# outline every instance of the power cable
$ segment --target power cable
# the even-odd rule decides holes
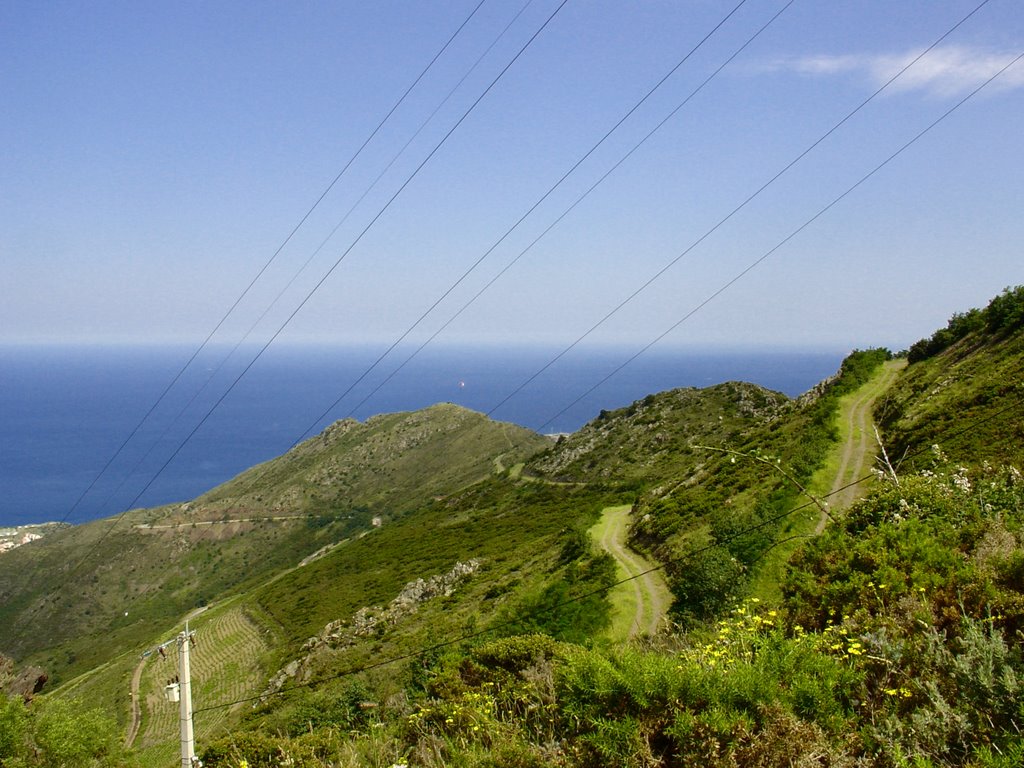
[[[533,2],[534,0],[527,1],[440,102],[386,165],[352,205],[328,234],[251,325],[243,337],[239,340],[198,392],[174,420],[176,422],[192,404],[229,359],[240,349],[270,312],[274,308],[351,215],[376,186],[388,171],[444,106]],[[143,462],[139,461],[129,474],[133,474]],[[157,441],[157,443],[166,435],[170,428],[169,426]],[[295,447],[302,438],[293,443],[289,449]],[[152,447],[143,458],[147,458],[153,450]],[[112,495],[119,491],[125,480]]]
[[[421,344],[362,400],[350,409],[349,416],[354,414],[456,320],[563,220],[602,183],[668,122],[695,96],[767,29],[776,19],[796,1],[790,0],[751,36],[663,119],[567,208],[515,257],[511,260]],[[306,430],[303,436],[307,435],[342,399],[343,394],[318,420]]]
[[[451,88],[443,99],[404,144],[394,155],[337,223],[264,312],[250,330],[250,334],[266,314],[282,297],[287,290],[322,250],[397,161],[474,71],[495,46],[534,1],[528,0],[498,35],[476,60],[457,83]]]
[[[750,265],[672,327],[669,332],[750,271],[784,244],[896,158],[990,83],[1024,58],[1024,51],[966,95],[821,210],[771,250]],[[475,639],[513,624],[516,620],[510,619],[486,628],[410,652],[369,664],[357,666],[315,681],[297,684],[286,689],[195,710],[200,712],[226,708],[239,704],[287,694],[292,691],[310,687],[384,666],[416,658],[428,653]],[[605,593],[609,589],[689,559],[696,555],[746,534],[779,522],[789,516],[816,503],[811,501],[767,519],[715,542],[666,561],[655,567],[604,587],[565,600],[548,609],[552,612],[586,598]],[[1019,403],[1015,402],[952,433],[951,437],[962,435],[981,424],[1019,407]],[[823,496],[826,499],[874,476],[868,474]],[[931,448],[922,447],[907,458],[911,458]],[[617,369],[629,364],[638,354]]]
[[[798,228],[780,243],[756,260],[670,328],[668,333],[748,273],[791,239],[882,169],[990,83],[1024,57],[1023,52],[947,110],[931,123]],[[300,684],[262,696],[239,699],[229,703],[198,709],[196,713],[234,706],[238,704],[262,699],[272,695],[283,695],[294,690],[310,687],[379,667],[418,657],[426,653],[476,638],[510,624],[513,619],[494,626],[426,647],[417,651],[344,671],[320,680]],[[774,523],[812,504],[808,502],[757,524],[726,538],[725,541]],[[626,583],[654,571],[663,569],[666,565],[687,559],[711,547],[721,545],[722,541],[694,550],[685,555],[618,582],[616,584]],[[567,600],[552,608],[553,610],[594,595],[604,593],[608,586]],[[1018,407],[1020,403],[1014,403],[975,422],[974,426]],[[826,495],[824,499],[871,477],[866,476]],[[953,436],[963,434],[974,428],[970,425],[957,431]],[[633,360],[635,356],[617,369],[619,370]],[[927,449],[920,449],[914,456]]]
[[[403,93],[347,162],[323,191],[235,300],[198,347],[166,386],[151,406],[105,464],[97,475],[58,522],[64,523],[78,507],[132,440],[192,364],[206,347],[295,235],[394,113],[487,0],[480,0],[467,17]]]
[[[235,345],[207,381],[208,384],[221,368],[245,343],[270,312],[279,302],[359,206],[404,153],[477,68],[486,57],[532,4],[535,0],[527,0],[518,11],[486,48],[434,109],[420,124],[416,130],[377,175],[332,229],[256,319],[245,334]],[[213,536],[213,526],[209,526],[208,532],[194,541],[196,547]],[[196,397],[181,411],[175,421],[180,418]],[[260,478],[256,478],[240,495],[244,494]],[[141,462],[129,474],[135,473]],[[165,437],[168,428],[158,441]]]
[[[756,262],[745,270],[743,274],[742,272],[741,275],[737,276],[738,277],[734,279],[738,280],[740,277],[744,276],[742,275],[744,274],[755,266],[766,258],[767,258],[768,254],[769,255],[771,254],[769,253],[759,259],[758,262]],[[838,200],[842,198],[842,196],[836,200],[820,212],[806,224],[803,226],[806,226],[812,221],[823,213],[827,210],[833,205],[837,202],[838,202]],[[904,150],[906,147],[907,145],[908,147],[911,142],[912,144],[914,140],[915,141],[928,130],[930,130],[930,128],[934,126],[938,121],[937,120],[935,124],[934,122],[931,127],[930,125],[929,128],[924,131],[916,137],[913,140],[903,147]],[[848,189],[848,193],[850,191],[857,186],[872,175],[873,175],[873,173],[880,169],[882,166],[877,167],[874,172],[873,170],[872,173],[862,179],[860,183],[859,181],[857,185],[853,185],[855,186],[849,190]],[[732,285],[730,284],[732,283],[728,284],[721,289],[713,296],[710,298],[713,298],[719,294],[717,293],[721,293],[721,291],[723,291],[729,286],[727,285]],[[892,158],[896,156],[894,155],[888,159],[886,162],[881,165],[885,166],[884,165],[888,163],[888,161],[892,159]],[[955,109],[957,107],[954,107],[946,113],[947,115]],[[1017,59],[1016,59],[1011,63],[1016,63]],[[802,230],[803,228],[804,227],[799,228]],[[798,233],[801,230],[797,230]],[[844,193],[844,197],[845,195],[847,193]],[[963,100],[966,101],[966,98]],[[902,152],[902,149],[899,151]],[[898,154],[899,154],[899,152],[895,153]],[[942,119],[944,118],[940,118],[940,120]],[[946,115],[942,116],[945,117]],[[778,245],[776,248],[779,247]],[[956,105],[959,106],[959,105],[960,104]],[[732,281],[735,282],[735,281],[736,280]],[[1020,58],[1019,56],[1018,59]],[[959,102],[962,103],[964,102]],[[796,234],[795,232],[794,235]],[[781,242],[780,245],[781,247]],[[980,91],[980,88],[979,89]],[[972,94],[973,96],[973,93]]]
[[[242,371],[180,444],[145,487],[139,493],[129,506],[139,499],[208,419],[279,336],[369,230],[418,174],[427,163],[500,79],[540,34],[568,1],[563,0],[555,10],[506,65],[418,166],[341,255],[313,287]]]
[[[315,429],[376,367],[503,242],[589,157],[698,50],[719,29],[746,3],[742,0],[694,46],[637,102],[584,154],[508,229],[408,328],[311,423],[292,444],[289,449],[293,449]],[[367,402],[501,277],[526,253],[617,168],[676,114],[723,69],[767,29],[795,0],[790,0],[777,12],[695,89],[668,115],[566,210],[538,237],[467,302],[349,411],[349,417]],[[253,479],[238,495],[243,495],[261,479],[262,475]]]
[[[257,353],[181,442],[123,512],[114,518],[111,524],[82,558],[77,561],[68,571],[66,580],[70,579],[107,537],[139,498],[146,492],[227,397],[341,263],[411,182],[505,74],[544,30],[569,1],[562,0],[554,10],[493,79],[484,91],[475,99],[458,120],[448,131],[352,242],[325,273],[269,339],[265,342]]]
[[[741,1],[734,7],[693,47],[637,102],[585,153],[531,206],[479,257],[440,296],[359,376],[349,386],[296,440],[292,447],[300,442],[357,386],[449,296],[460,285],[552,194],[556,191],[567,178],[583,163],[698,50],[748,1]]]
[[[742,210],[763,192],[860,111],[905,72],[944,40],[987,4],[990,0],[983,1],[929,46],[893,75],[880,87],[796,157],[752,193],[730,212],[657,272],[592,326],[517,387],[486,414],[491,415],[582,342],[662,276],[671,268]]]
[[[942,34],[935,41],[890,77],[889,79],[780,170],[777,172],[683,251],[664,266],[590,328],[523,382],[503,399],[486,412],[489,417],[593,333],[647,288],[660,278],[674,265],[720,228],[872,101],[919,60],[950,36],[990,1],[984,0]],[[944,115],[768,252],[696,307],[692,311],[548,420],[538,430],[539,432],[673,331],[690,317],[744,276],[893,159],[934,125],[946,117]],[[638,144],[579,198],[534,241],[416,350],[349,413],[350,416],[511,267],[528,250],[640,146]],[[421,322],[426,313],[382,355],[292,445],[293,449],[393,349]],[[786,5],[744,45],[728,59],[639,143],[645,142],[790,5]],[[606,134],[602,141],[684,62],[681,61],[624,117]],[[543,196],[502,238],[503,240],[544,199]],[[455,287],[454,285],[428,310],[428,314]],[[500,239],[470,270],[471,272],[501,241]],[[545,195],[546,198],[564,180],[568,173]],[[987,81],[966,97],[960,103],[966,100],[984,85]],[[1006,70],[1001,70],[990,79],[993,79]],[[580,162],[596,149],[596,145]],[[719,27],[728,17],[718,24]],[[683,60],[693,53],[693,50]]]
[[[875,167],[761,256],[755,260],[698,304],[667,329],[647,344],[542,425],[541,430],[598,388],[649,349],[675,330],[681,325],[744,277],[863,184],[899,156],[981,90],[1024,57],[1023,52],[962,98]]]

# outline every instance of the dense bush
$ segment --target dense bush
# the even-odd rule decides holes
[[[908,353],[908,362],[915,363],[936,355],[972,333],[984,331],[992,335],[1003,335],[1011,333],[1024,327],[1024,285],[1011,288],[1007,288],[999,295],[992,299],[984,310],[972,309],[965,313],[954,314],[945,327],[936,331],[930,338],[920,340],[911,346]]]
[[[865,740],[882,765],[901,765],[900,759],[916,759],[920,765],[998,765],[1000,757],[1021,750],[1020,728],[1024,723],[1024,664],[1020,644],[1024,622],[1024,599],[1019,578],[1024,530],[1024,482],[1016,469],[946,467],[939,464],[933,470],[887,484],[796,557],[785,589],[791,623],[818,630],[836,621],[860,640],[864,682],[859,695]]]
[[[132,764],[121,747],[121,741],[116,724],[106,713],[96,708],[88,709],[79,702],[53,699],[37,699],[27,706],[19,699],[0,694],[0,766],[7,768],[63,768],[70,766],[85,768],[92,766],[124,766]]]

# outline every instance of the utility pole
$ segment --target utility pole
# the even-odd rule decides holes
[[[184,630],[177,638],[179,655],[180,705],[181,768],[196,768],[198,761],[195,754],[191,692],[190,665],[189,651],[190,645],[194,644],[194,632],[189,632],[187,621]]]
[[[157,647],[162,658],[166,656],[164,648],[172,643],[177,643],[179,663],[179,674],[165,686],[165,697],[167,701],[179,703],[180,741],[181,755],[180,768],[201,768],[202,762],[195,756],[195,750],[191,693],[190,648],[195,642],[195,631],[189,631],[187,621],[184,629],[176,638]]]

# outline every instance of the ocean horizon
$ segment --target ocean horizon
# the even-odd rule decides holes
[[[337,419],[419,409],[441,402],[449,402],[545,433],[573,432],[605,410],[620,408],[651,393],[682,387],[704,387],[727,381],[748,381],[795,397],[836,372],[847,350],[650,350],[615,372],[635,351],[616,347],[574,349],[540,372],[562,350],[548,347],[449,346],[426,350],[395,372],[410,350],[397,350],[366,374],[387,347],[310,345],[272,347],[239,379],[256,350],[204,349],[157,406],[156,402],[195,351],[184,346],[0,345],[0,527],[63,520],[72,524],[117,514],[129,508],[155,506],[192,499],[256,464],[281,455],[301,439],[312,436]],[[145,421],[131,440],[125,441],[145,416]]]

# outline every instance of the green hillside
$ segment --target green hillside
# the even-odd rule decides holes
[[[1022,465],[1024,456],[1024,287],[1019,287],[994,298],[986,308],[954,315],[947,326],[911,348],[911,365],[877,409],[876,417],[883,429],[891,456],[895,462],[908,455],[908,467],[924,468],[932,461],[929,448],[936,444],[952,459],[975,464],[985,461]]]
[[[154,633],[174,622],[188,610],[258,584],[320,550],[371,530],[374,517],[385,524],[493,473],[501,462],[514,463],[548,443],[545,438],[513,425],[490,421],[481,415],[450,405],[438,405],[424,411],[375,417],[364,424],[353,421],[340,422],[281,457],[254,468],[191,503],[129,512],[118,518],[68,528],[0,557],[0,649],[21,661],[38,663],[50,672],[52,682],[92,668],[129,649],[150,642]]]
[[[256,468],[187,505],[133,512],[105,539],[101,522],[58,534],[36,560],[0,562],[4,598],[0,649],[56,666],[58,686],[25,711],[5,702],[0,719],[16,737],[0,750],[36,765],[47,759],[46,718],[95,718],[101,740],[78,746],[99,763],[170,767],[174,760],[174,712],[157,694],[174,661],[139,657],[137,650],[170,636],[199,602],[210,608],[191,617],[196,630],[196,728],[206,766],[594,766],[1018,766],[1024,757],[1024,481],[1020,480],[1022,289],[1014,289],[913,347],[906,368],[885,350],[855,351],[832,378],[797,400],[743,382],[655,393],[555,441],[449,406],[338,424],[275,461]],[[632,546],[663,566],[673,598],[663,633],[640,641],[607,641],[617,563],[588,532],[607,509],[630,510]],[[890,464],[880,464],[848,510],[810,496],[841,485],[823,476],[854,431],[838,422],[842,407],[861,402],[866,433],[871,401]],[[90,557],[59,603],[41,602],[50,569],[84,550]],[[139,558],[167,558],[188,575],[169,581],[162,563]],[[113,731],[132,736],[130,755],[108,738]],[[60,621],[68,620],[90,641],[79,643]],[[70,702],[87,698],[106,714]],[[128,618],[114,603],[129,600]]]

